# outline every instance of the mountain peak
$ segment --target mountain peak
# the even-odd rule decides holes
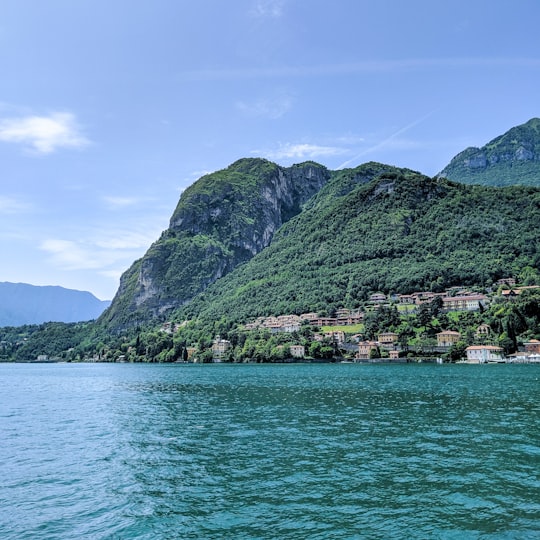
[[[498,186],[512,185],[519,184],[523,185],[540,186],[540,118],[535,117],[523,124],[512,128],[502,135],[498,136],[481,148],[469,147],[454,157],[449,164],[439,175],[449,179],[465,183]]]

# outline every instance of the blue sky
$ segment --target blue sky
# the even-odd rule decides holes
[[[103,300],[114,297],[121,273],[146,251],[166,227],[183,189],[205,173],[223,168],[241,157],[263,156],[285,166],[311,159],[332,168],[353,167],[370,160],[411,168],[433,176],[466,146],[480,146],[514,126],[540,115],[540,42],[538,38],[539,0],[407,0],[108,0],[2,0],[0,14],[0,280],[89,290]]]

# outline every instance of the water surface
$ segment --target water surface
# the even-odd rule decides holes
[[[289,538],[293,539],[405,538],[540,538],[540,365],[376,365],[342,364],[259,365],[1,364],[0,369],[0,539],[151,539],[196,538],[224,539]]]

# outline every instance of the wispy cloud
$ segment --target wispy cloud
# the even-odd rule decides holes
[[[273,119],[279,119],[289,111],[293,104],[293,98],[288,95],[283,95],[275,98],[263,98],[253,101],[238,101],[236,104],[236,108],[245,115],[249,117],[255,117]]]
[[[47,238],[41,242],[40,249],[49,254],[50,262],[55,266],[64,271],[83,270],[98,270],[102,273],[121,263],[127,266],[156,240],[160,232],[154,228],[148,228],[144,230],[126,230],[94,231],[85,237],[76,240],[63,238]]]
[[[297,144],[287,143],[274,150],[255,150],[250,153],[275,160],[286,159],[297,159],[302,160],[341,155],[347,153],[347,149],[334,146],[326,146],[304,143]]]
[[[363,150],[350,159],[338,166],[337,169],[345,168],[357,161],[364,156],[378,151],[384,148],[386,148],[393,144],[399,136],[405,133],[431,116],[436,111],[432,111],[427,114],[417,119],[403,127],[397,130],[387,137],[375,144]],[[407,140],[406,146],[410,147],[412,143]],[[403,146],[403,142],[399,145]]]
[[[33,206],[28,202],[19,200],[15,198],[3,196],[0,196],[0,215],[11,215],[28,212],[32,210]]]
[[[285,0],[255,0],[252,4],[250,11],[250,15],[254,17],[263,18],[280,18],[283,14]]]
[[[510,67],[517,68],[540,69],[540,58],[528,57],[457,57],[455,58],[431,58],[387,59],[378,59],[352,63],[345,63],[325,64],[306,66],[293,66],[241,68],[205,69],[184,72],[179,77],[184,80],[202,81],[213,80],[228,80],[272,78],[292,78],[375,73],[422,71],[429,69],[499,68]]]
[[[59,239],[48,239],[43,241],[40,247],[42,250],[49,253],[54,264],[65,270],[72,270],[93,269],[100,268],[104,263],[103,258],[95,253],[95,251],[85,248],[75,241]]]
[[[73,114],[65,112],[56,112],[46,116],[29,116],[0,119],[0,141],[21,144],[26,148],[38,154],[50,154],[61,148],[80,148],[89,144],[89,140],[83,136]]]
[[[103,196],[103,200],[106,206],[112,209],[117,209],[135,206],[141,202],[141,200],[134,197],[109,196]]]

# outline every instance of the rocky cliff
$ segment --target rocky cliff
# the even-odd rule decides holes
[[[472,147],[466,149],[453,158],[449,164],[439,175],[449,179],[465,183],[498,186],[514,185],[519,184],[523,185],[540,186],[540,118],[533,118],[524,124],[513,128],[504,134],[494,139],[486,145],[480,148]]]
[[[202,177],[183,193],[170,221],[169,227],[151,247],[142,259],[136,261],[122,277],[120,286],[111,306],[101,318],[101,322],[120,327],[134,324],[165,313],[188,302],[209,285],[250,259],[269,245],[276,231],[287,221],[301,211],[302,207],[329,179],[330,173],[324,166],[309,162],[285,168],[261,159],[241,159],[225,169]]]

